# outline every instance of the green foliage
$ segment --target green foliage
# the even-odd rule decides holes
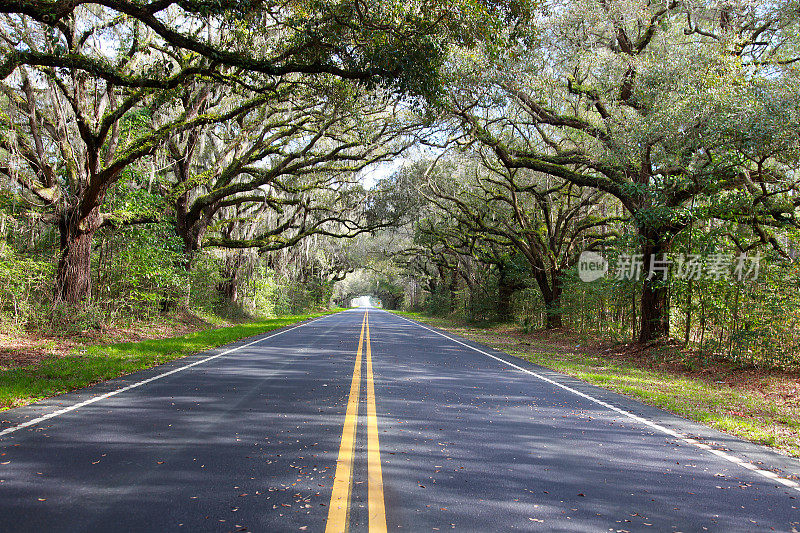
[[[258,316],[271,317],[278,316],[285,307],[285,303],[280,292],[280,288],[276,282],[273,273],[267,272],[263,276],[253,277],[248,280],[247,289],[247,301],[250,302],[249,310],[254,314]]]
[[[0,237],[0,326],[7,330],[20,329],[36,316],[49,300],[50,292],[52,290],[54,269],[50,261],[18,253]]]
[[[304,282],[300,282],[284,278],[279,285],[279,289],[281,293],[281,305],[279,308],[282,312],[291,313],[303,312],[316,307],[326,307],[330,301],[333,291],[332,283],[326,280],[316,278],[312,278]]]
[[[466,294],[465,309],[465,313],[466,317],[470,323],[479,324],[486,324],[498,321],[497,296],[496,289],[491,281],[486,284],[475,288],[474,292]]]
[[[518,302],[516,306],[518,319],[521,327],[523,331],[528,332],[541,329],[545,323],[545,307],[541,297],[541,293],[537,290],[532,288],[528,288],[520,292],[517,297]]]
[[[114,189],[113,193],[104,205],[104,210],[111,215],[111,225],[121,226],[129,222],[143,220],[151,220],[156,221],[163,217],[168,205],[165,196],[151,193],[144,189],[132,185],[132,183],[146,183],[146,179],[142,176],[137,168],[130,167],[125,170],[126,181]]]
[[[151,315],[160,311],[164,303],[184,300],[187,289],[187,273],[184,266],[185,262],[182,251],[182,244],[171,225],[163,223],[131,227],[112,232],[96,257],[97,266],[100,276],[98,299],[110,313],[138,316]]]
[[[455,307],[455,302],[453,302],[454,295],[445,287],[437,287],[435,290],[430,292],[425,303],[425,312],[433,316],[447,316],[451,314]]]
[[[697,354],[686,360],[694,367],[702,360],[718,360],[737,367],[800,369],[800,338],[798,334],[800,299],[800,263],[762,249],[747,252],[751,258],[760,257],[760,267],[757,279],[739,279],[733,274],[717,278],[703,274],[696,279],[676,276],[677,253],[669,256],[674,265],[668,285],[670,306],[671,336],[686,342]],[[570,327],[584,334],[598,333],[606,337],[622,341],[636,338],[637,318],[642,313],[637,299],[641,291],[641,281],[615,279],[608,277],[589,283],[582,282],[573,269],[566,280],[563,306]],[[741,236],[734,226],[698,222],[691,231],[683,232],[672,244],[677,252],[708,258],[717,253],[735,258],[741,253],[732,242],[732,237]],[[620,253],[634,253],[635,249],[625,244],[632,242],[622,239],[616,248],[604,250],[604,255],[614,266]],[[797,245],[793,233],[787,233],[785,237],[790,249]]]
[[[61,303],[48,304],[39,308],[35,314],[31,316],[27,325],[28,329],[45,336],[62,337],[78,336],[89,331],[101,331],[112,319],[113,315],[108,308],[100,305],[95,301],[91,301],[80,305]]]
[[[199,252],[193,257],[189,279],[189,307],[202,310],[207,313],[211,313],[219,309],[222,299],[217,287],[223,279],[221,268],[221,260],[210,252]]]
[[[725,340],[713,348],[738,364],[770,368],[800,369],[800,320],[798,292],[800,285],[800,264],[769,256],[765,261],[758,281],[750,280],[730,286],[725,296],[717,298],[718,305],[714,307],[716,327],[726,327],[727,335]]]

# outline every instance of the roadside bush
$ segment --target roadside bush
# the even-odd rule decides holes
[[[29,327],[39,333],[48,336],[68,336],[79,335],[90,330],[102,330],[112,319],[108,310],[96,302],[86,302],[78,305],[60,304],[50,304],[39,309],[29,320]]]
[[[433,292],[429,295],[425,302],[426,312],[434,316],[446,316],[451,313],[453,305],[451,292],[447,288],[442,288]]]
[[[215,312],[220,307],[221,297],[217,287],[222,280],[221,267],[222,259],[209,252],[198,252],[193,259],[191,272],[188,277],[188,290],[187,307],[200,310],[209,313]]]
[[[26,326],[28,322],[35,321],[38,315],[43,313],[43,309],[51,299],[54,271],[53,265],[51,261],[18,253],[4,241],[0,240],[0,324],[6,330],[18,330]]]
[[[253,315],[265,318],[271,318],[279,315],[285,306],[285,302],[282,301],[279,287],[275,280],[274,273],[269,269],[263,269],[259,268],[253,273],[255,274],[247,279],[245,289],[244,308]]]
[[[159,313],[167,302],[181,302],[186,300],[188,275],[183,265],[185,259],[182,252],[182,245],[171,226],[166,224],[150,224],[142,226],[132,227],[112,232],[107,242],[103,243],[100,253],[95,255],[100,279],[98,285],[97,300],[112,315],[124,314],[135,317],[147,317]]]

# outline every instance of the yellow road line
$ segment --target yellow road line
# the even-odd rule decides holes
[[[368,491],[369,533],[383,533],[387,532],[382,474],[376,408],[374,386],[369,321],[367,316],[366,325],[366,369],[367,403],[368,465]]]
[[[347,531],[349,515],[352,471],[353,467],[353,453],[355,441],[358,415],[358,408],[360,392],[362,353],[367,316],[366,311],[364,316],[351,385],[335,475],[326,528],[326,533],[341,533]]]

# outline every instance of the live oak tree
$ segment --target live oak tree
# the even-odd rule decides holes
[[[212,2],[204,0],[95,0],[88,2],[65,0],[21,1],[5,0],[0,3],[0,13],[7,13],[9,22],[20,22],[27,28],[49,33],[50,48],[20,46],[19,40],[6,40],[0,65],[0,78],[5,78],[19,66],[25,65],[81,71],[119,86],[165,89],[175,87],[196,75],[223,77],[219,69],[228,67],[269,77],[328,74],[338,78],[373,83],[380,81],[392,83],[401,91],[422,95],[437,92],[436,73],[443,51],[439,38],[445,29],[452,35],[469,35],[469,29],[489,19],[477,5],[467,1],[453,5],[436,1],[401,2],[388,0],[365,5],[358,1],[300,0],[292,3],[269,0],[223,0]],[[175,71],[171,65],[159,65],[151,69],[127,70],[118,68],[117,55],[82,48],[87,37],[100,39],[113,48],[118,38],[109,30],[124,28],[129,37],[130,52],[135,53],[140,44],[152,41],[161,48],[174,50],[176,55],[191,58],[189,70]],[[247,82],[246,75],[235,74],[236,81]]]
[[[507,169],[529,169],[583,187],[595,188],[617,199],[629,213],[636,228],[645,270],[671,249],[671,243],[694,219],[721,219],[750,227],[754,239],[743,247],[762,243],[778,247],[774,229],[794,223],[797,204],[798,102],[798,10],[794,2],[619,2],[611,0],[589,0],[569,3],[546,3],[540,17],[535,17],[537,38],[526,41],[496,62],[464,54],[455,59],[462,80],[453,93],[452,110],[471,135],[493,151]],[[670,335],[667,281],[656,276],[643,281],[639,341],[646,342]]]
[[[416,227],[413,245],[397,253],[394,261],[417,279],[427,293],[427,310],[435,314],[450,314],[456,310],[457,292],[464,270],[462,260],[468,260],[469,255],[461,252],[447,239],[454,233],[443,231],[442,225],[436,224],[441,220],[434,220],[430,217],[425,217]]]
[[[460,290],[463,286],[467,291],[466,312],[471,319],[485,321],[494,317],[504,322],[511,318],[511,297],[515,291],[528,287],[524,279],[511,279],[507,254],[509,247],[492,241],[463,225],[444,210],[433,211],[415,225],[415,246],[398,255],[406,269],[414,272],[425,281],[431,301],[429,307],[437,312],[447,311],[451,313],[456,310]],[[530,273],[526,269],[525,278]]]
[[[411,142],[403,137],[411,126],[401,120],[402,111],[396,98],[342,84],[305,82],[281,83],[270,92],[266,103],[228,123],[195,130],[170,138],[165,151],[168,170],[165,184],[175,206],[178,231],[189,255],[204,246],[271,250],[295,244],[305,237],[318,232],[351,237],[372,227],[377,220],[366,220],[367,195],[359,183],[358,172],[370,164],[393,157]],[[209,90],[201,88],[184,96],[184,108],[193,109],[197,99],[213,100]]]
[[[380,188],[367,192],[360,183],[359,171],[372,164],[396,156],[411,142],[408,132],[418,126],[403,118],[402,96],[377,89],[366,89],[328,80],[278,80],[270,90],[266,103],[232,121],[182,133],[171,138],[162,152],[165,171],[159,182],[175,209],[176,228],[184,243],[186,268],[198,249],[213,247],[226,249],[221,292],[231,301],[236,301],[239,271],[251,255],[248,249],[264,253],[298,245],[304,239],[313,235],[348,238],[392,224],[397,215],[386,209],[387,191]],[[185,88],[181,100],[183,109],[196,113],[204,106],[222,105],[230,97],[227,91],[201,84]]]
[[[512,303],[516,293],[532,286],[530,271],[530,265],[526,258],[516,249],[496,243],[484,243],[476,252],[481,262],[492,266],[497,279],[497,291],[495,303],[495,310],[498,321],[503,322],[508,322],[514,319]]]
[[[79,302],[91,294],[90,256],[93,234],[104,225],[153,220],[152,214],[140,219],[121,213],[103,212],[102,207],[109,189],[126,170],[153,153],[170,135],[205,124],[223,122],[259,104],[262,97],[258,96],[237,102],[218,114],[198,114],[190,118],[183,114],[175,114],[154,128],[147,118],[171,105],[171,95],[166,91],[149,88],[120,87],[110,81],[90,76],[84,71],[41,66],[21,65],[0,86],[7,110],[0,118],[0,148],[5,154],[6,163],[0,170],[23,201],[42,214],[44,219],[57,225],[60,233],[60,252],[54,300],[69,303]],[[58,46],[56,37],[49,31],[32,29],[25,20],[7,16],[2,27],[2,36],[6,43],[13,42],[30,50],[51,49]],[[118,71],[155,68],[170,62],[157,49],[138,45],[134,36],[131,50],[115,48],[113,53]],[[112,45],[98,43],[100,27],[72,24],[63,28],[76,49],[87,53]],[[106,24],[105,30],[114,29],[115,24]]]
[[[423,174],[422,192],[431,203],[443,211],[480,246],[497,245],[517,250],[530,265],[530,274],[539,290],[545,305],[545,327],[550,329],[563,327],[561,302],[565,272],[576,264],[581,252],[597,248],[616,232],[611,226],[619,219],[609,215],[601,192],[577,186],[567,181],[523,169],[505,167],[490,153],[483,153],[479,150],[463,154],[454,160],[455,168],[430,169]]]
[[[422,96],[436,93],[436,70],[441,54],[436,43],[440,10],[385,4],[365,15],[358,4],[242,2],[139,2],[114,0],[93,2],[1,2],[0,79],[11,110],[4,118],[3,147],[12,163],[4,168],[5,174],[27,197],[49,211],[50,218],[60,224],[62,237],[56,301],[79,302],[92,294],[89,261],[92,234],[113,217],[100,212],[108,190],[128,167],[151,154],[168,139],[202,125],[224,122],[268,100],[267,93],[286,76],[321,76],[372,84],[385,83],[400,91]],[[229,102],[227,109],[201,112],[202,99],[195,102],[198,107],[171,114],[177,89],[198,79],[250,90],[252,98]],[[155,127],[147,119],[160,111],[168,118]],[[387,9],[400,18],[391,23],[380,22]]]
[[[443,184],[453,183],[459,179],[454,158],[443,160],[446,152],[433,160],[424,158],[402,168],[380,185],[393,191],[392,198],[396,211],[405,215],[399,219],[399,224],[370,238],[382,240],[381,251],[369,255],[392,259],[391,263],[366,268],[374,273],[372,279],[395,280],[386,287],[405,286],[408,306],[417,307],[427,294],[427,307],[434,312],[451,312],[455,310],[460,289],[466,287],[468,294],[467,310],[472,317],[487,320],[492,315],[503,321],[511,320],[511,300],[514,293],[528,287],[529,269],[518,261],[510,244],[498,242],[480,230],[464,223],[458,215],[453,215],[426,197],[426,175],[434,171]],[[484,203],[478,202],[477,210],[484,209]],[[434,132],[428,139],[442,137]],[[497,294],[492,293],[496,281]]]
[[[423,293],[418,290],[419,283],[414,274],[405,269],[400,263],[399,257],[409,258],[418,252],[413,243],[413,222],[419,219],[424,208],[424,200],[419,197],[408,178],[407,172],[402,170],[377,181],[368,191],[370,210],[375,220],[380,219],[393,222],[389,226],[345,240],[336,240],[332,254],[338,268],[337,275],[339,279],[334,288],[333,300],[340,305],[349,306],[353,297],[371,296],[380,300],[384,308],[397,309],[403,304],[414,307]]]

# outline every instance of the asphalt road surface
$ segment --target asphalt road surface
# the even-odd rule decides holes
[[[788,478],[799,473],[798,463],[608,392],[382,311],[357,308],[34,405],[0,414],[0,531],[413,531],[800,531],[800,487]]]

